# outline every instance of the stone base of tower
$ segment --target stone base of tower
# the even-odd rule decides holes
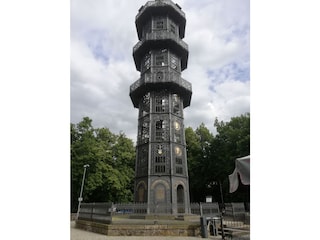
[[[120,218],[113,218],[112,224],[106,224],[100,223],[81,220],[76,220],[76,228],[77,228],[110,236],[187,236],[193,236],[200,237],[200,220],[198,215],[196,219],[190,220],[182,220],[162,219],[164,216],[162,218],[142,219],[131,219],[127,216]]]
[[[186,177],[172,176],[149,176],[148,178],[144,178],[136,179],[135,186],[135,202],[139,204],[140,202],[142,208],[147,210],[142,214],[161,214],[170,215],[168,214],[177,215],[191,214],[190,206],[189,191],[188,180]]]

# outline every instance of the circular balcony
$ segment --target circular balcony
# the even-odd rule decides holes
[[[164,72],[150,73],[144,74],[141,78],[134,82],[130,87],[130,97],[133,103],[134,107],[139,108],[139,102],[141,98],[145,93],[156,90],[158,91],[162,89],[167,89],[180,95],[183,100],[183,104],[184,108],[190,106],[191,97],[192,93],[192,84],[186,80],[180,77],[180,74],[172,72],[162,71]]]
[[[145,38],[138,42],[133,48],[133,55],[137,71],[141,71],[141,61],[145,54],[152,49],[158,49],[167,48],[174,52],[181,57],[181,69],[182,71],[187,68],[188,54],[188,45],[181,39],[175,34],[166,30],[157,31],[146,34]]]

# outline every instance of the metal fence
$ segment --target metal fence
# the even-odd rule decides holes
[[[208,230],[212,235],[221,235],[223,239],[250,239],[250,213],[245,211],[244,203],[226,203],[224,209],[220,208],[218,203],[190,203],[190,212],[191,214],[200,216],[206,219]],[[172,214],[172,208],[177,209],[178,214],[185,213],[185,204],[178,204],[174,206],[171,204],[155,204],[153,205],[145,203],[82,203],[80,208],[79,219],[84,220],[106,223],[112,223],[112,215],[143,215],[152,214],[156,215],[167,214]]]
[[[173,206],[172,204],[157,204],[137,203],[115,203],[114,206],[115,210],[113,213],[114,215],[123,214],[130,214],[132,215],[137,214],[141,215],[142,214],[172,214],[172,208],[177,209],[177,214],[181,214],[185,213],[185,204],[177,204]],[[190,213],[195,215],[199,215],[210,216],[220,215],[220,211],[218,203],[190,203]],[[149,208],[149,213],[148,211]]]
[[[114,211],[114,207],[112,203],[81,203],[80,208],[79,216],[78,219],[81,220],[85,220],[97,222],[106,223],[111,223],[112,221],[112,212]]]
[[[245,209],[245,207],[244,203],[226,203],[225,205],[225,209],[224,218],[227,220],[232,221],[236,221],[234,222],[240,221],[246,223],[250,223],[249,214]]]
[[[219,230],[219,234],[223,235],[222,234],[222,230],[224,232],[225,238],[226,239],[230,239],[245,240],[250,239],[250,213],[245,210],[245,206],[244,203],[226,203],[225,206],[225,211],[223,215],[222,220],[223,224],[220,226]]]
[[[161,204],[136,203],[135,203],[81,203],[80,213],[81,217],[93,217],[96,215],[105,215],[130,214],[172,214],[172,209],[177,209],[177,213],[189,213],[185,211],[185,204],[178,204],[174,205],[165,203]],[[222,214],[226,220],[231,221],[239,221],[246,222],[250,220],[247,219],[248,213],[245,209],[244,203],[225,203],[225,209],[221,211],[221,207],[218,203],[214,202],[212,203],[190,203],[190,213],[195,215],[208,216],[217,216]]]
[[[177,209],[177,213],[179,214],[181,213],[185,213],[185,204],[177,204],[173,206],[173,204],[163,204],[156,204],[140,203],[116,203],[114,204],[115,210],[113,213],[114,215],[125,214],[135,215],[148,214],[171,214],[173,213],[172,208]]]

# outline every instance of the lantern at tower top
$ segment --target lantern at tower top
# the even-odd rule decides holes
[[[186,22],[185,14],[181,9],[179,5],[174,3],[170,0],[157,0],[153,1],[149,1],[139,9],[135,22],[139,40],[141,40],[143,32],[143,27],[146,22],[152,18],[152,16],[168,16],[168,18],[172,19],[179,27],[179,36],[182,40],[184,38]]]

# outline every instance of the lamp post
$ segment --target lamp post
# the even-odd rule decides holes
[[[222,187],[220,179],[218,182],[219,184],[221,197],[222,207],[224,211],[225,207],[223,198]]]
[[[87,167],[89,167],[89,164],[86,164],[82,167],[84,167],[84,170],[82,182],[80,194],[80,197],[78,199],[79,203],[78,205],[78,209],[76,219],[78,220],[80,210],[80,206],[83,199],[82,198],[83,189],[85,177]]]
[[[216,181],[214,181],[209,183],[207,186],[208,189],[209,187],[209,189],[213,187],[215,185],[219,185],[220,191],[221,202],[222,208],[223,209],[225,208],[223,196],[222,185],[220,180]],[[206,199],[207,202],[207,198],[211,196],[207,196]],[[211,200],[212,202],[212,199]]]

